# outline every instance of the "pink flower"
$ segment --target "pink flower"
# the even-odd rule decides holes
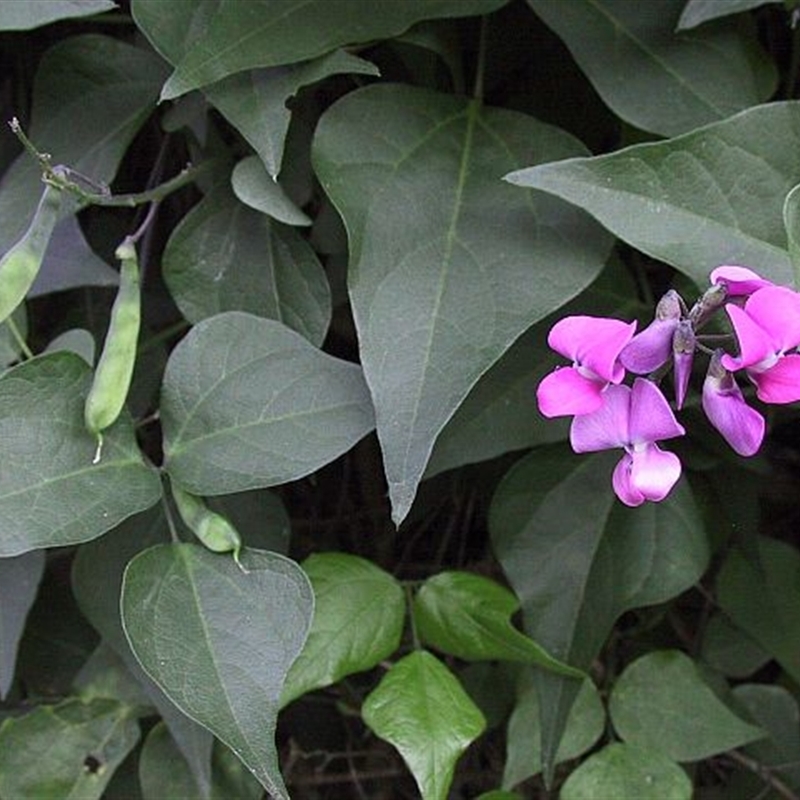
[[[714,269],[710,275],[711,284],[720,284],[725,286],[729,297],[747,296],[762,288],[775,285],[770,281],[762,278],[755,272],[747,268],[739,266],[721,266]]]
[[[720,362],[725,369],[732,371],[745,368],[748,376],[756,386],[758,398],[767,403],[790,403],[800,400],[800,355],[792,351],[800,344],[800,295],[789,288],[778,286],[768,286],[754,292],[746,301],[743,308],[728,303],[725,307],[735,330],[740,350],[739,356],[723,355]]]
[[[554,324],[548,336],[548,343],[551,348],[573,362],[572,366],[558,368],[543,379],[537,389],[537,400],[541,413],[547,417],[589,413],[599,408],[603,404],[602,391],[610,384],[619,384],[625,376],[624,367],[617,361],[620,352],[633,336],[636,326],[635,322],[628,323],[614,319],[586,316],[569,316]]]
[[[730,445],[737,454],[744,456],[753,456],[758,450],[763,440],[765,429],[765,420],[761,414],[746,404],[741,391],[731,372],[725,369],[722,364],[723,358],[721,350],[717,350],[711,358],[702,393],[702,405],[708,419]]]
[[[623,366],[632,372],[642,375],[653,372],[665,364],[672,354],[672,338],[682,314],[680,295],[674,290],[669,290],[660,300],[657,306],[653,322],[645,329],[632,338],[622,351],[619,358]]]
[[[603,394],[603,405],[595,411],[574,418],[569,437],[574,451],[580,453],[623,447],[625,453],[614,471],[612,481],[615,493],[622,502],[630,506],[640,506],[645,500],[660,501],[667,495],[681,475],[681,462],[675,454],[661,450],[656,443],[662,440],[684,435],[685,430],[677,421],[664,396],[655,384],[643,378],[636,378],[632,388],[622,385],[610,385]]]

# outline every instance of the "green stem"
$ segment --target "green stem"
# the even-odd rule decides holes
[[[477,60],[475,81],[473,93],[474,100],[482,101],[484,92],[484,77],[486,57],[487,45],[488,18],[484,15],[481,19],[481,24],[479,38],[478,58]]]
[[[414,588],[410,583],[406,583],[403,585],[406,601],[406,606],[409,619],[413,647],[415,651],[421,650],[422,648],[416,627],[413,611]]]
[[[8,328],[15,340],[19,348],[26,360],[35,357],[32,351],[29,347],[12,317],[8,317],[6,321]]]

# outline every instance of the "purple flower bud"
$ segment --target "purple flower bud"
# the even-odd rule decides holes
[[[668,361],[672,353],[672,337],[682,313],[682,302],[679,294],[674,290],[670,290],[659,300],[653,322],[645,329],[634,337],[620,354],[620,361],[626,369],[637,374],[648,374],[658,369]]]
[[[764,437],[765,421],[761,414],[747,405],[732,373],[723,367],[723,352],[720,348],[712,355],[702,391],[702,406],[710,422],[726,440],[736,453],[743,456],[752,456],[758,451]]]
[[[725,265],[715,268],[710,275],[710,280],[712,284],[725,286],[728,295],[732,297],[743,296],[748,296],[759,289],[775,285],[770,281],[763,278],[753,271],[746,267]]]
[[[679,411],[683,406],[691,373],[696,342],[693,324],[688,320],[680,320],[673,335],[672,344],[674,367],[674,381],[676,405]]]

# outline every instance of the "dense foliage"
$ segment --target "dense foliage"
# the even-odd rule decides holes
[[[674,800],[800,797],[800,417],[800,294],[800,13],[789,0],[288,0],[0,0],[3,117],[10,125],[0,137],[0,773],[0,798],[11,800],[218,798],[526,798]]]

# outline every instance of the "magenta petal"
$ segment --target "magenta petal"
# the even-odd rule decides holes
[[[561,320],[554,325],[548,337],[548,344],[552,349],[588,369],[607,382],[618,383],[624,378],[624,369],[617,361],[620,352],[633,336],[636,326],[635,322],[628,323],[614,319],[586,316],[571,316]]]
[[[644,330],[632,338],[620,353],[619,360],[625,368],[636,374],[646,374],[654,371],[666,363],[672,353],[672,338],[678,323],[678,319],[656,319]]]
[[[770,337],[774,350],[784,352],[800,344],[800,294],[786,287],[780,286],[772,286],[760,290],[751,295],[745,304],[744,310]]]
[[[719,356],[715,355],[712,359],[707,376],[704,382],[702,397],[703,410],[711,423],[723,437],[737,454],[747,457],[755,454],[760,447],[764,436],[765,422],[761,414],[746,404],[741,391],[732,376],[719,368]]]
[[[792,353],[782,357],[770,368],[761,372],[753,370],[748,370],[748,376],[756,385],[758,398],[764,402],[776,404],[784,404],[800,401],[800,355]]]
[[[609,385],[603,393],[603,402],[600,408],[590,413],[576,416],[571,424],[570,439],[573,450],[577,453],[597,451],[625,446],[628,441],[628,429],[630,389],[623,385]]]
[[[601,392],[605,384],[585,377],[575,367],[561,367],[548,374],[540,383],[537,389],[537,400],[540,412],[548,418],[588,413],[600,407],[603,401]]]
[[[657,502],[663,500],[681,476],[681,462],[674,453],[662,451],[656,444],[648,444],[644,448],[635,450],[632,455],[632,465],[630,475],[630,485],[646,499]]]
[[[630,403],[629,442],[633,445],[649,442],[653,442],[685,435],[685,429],[678,423],[670,406],[658,387],[651,381],[641,378],[637,378],[633,385]]]
[[[738,357],[733,357],[727,354],[722,356],[721,362],[725,369],[733,371],[756,364],[775,355],[775,348],[769,335],[746,311],[732,304],[727,304],[725,308],[734,327],[739,345],[740,353]]]
[[[714,269],[710,275],[711,284],[724,284],[730,296],[738,296],[749,295],[760,289],[773,284],[748,268],[737,266],[721,266]]]
[[[632,485],[631,478],[633,463],[632,457],[627,453],[625,453],[614,469],[612,476],[612,484],[616,495],[623,503],[629,506],[634,507],[641,505],[646,499],[642,493],[634,486]]]

